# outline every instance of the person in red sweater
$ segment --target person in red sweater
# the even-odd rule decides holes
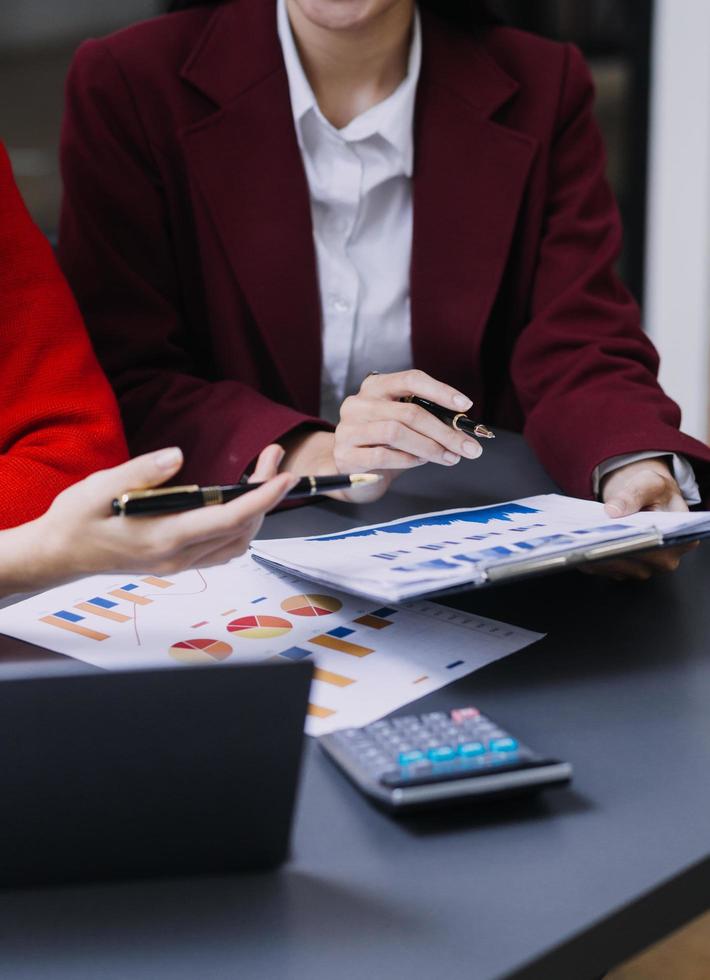
[[[45,512],[58,493],[94,471],[126,460],[127,450],[114,396],[97,362],[74,299],[54,259],[50,245],[31,220],[13,180],[11,165],[5,150],[0,145],[0,389],[2,393],[0,431],[0,528],[7,528],[35,518]]]
[[[76,304],[43,235],[33,223],[15,186],[8,156],[0,146],[0,596],[49,585],[85,573],[105,571],[175,571],[191,565],[217,564],[243,552],[258,528],[264,513],[275,506],[297,478],[285,473],[238,501],[205,511],[148,519],[128,519],[111,516],[111,500],[127,489],[159,485],[174,476],[182,466],[182,453],[176,448],[161,450],[127,462],[127,450],[114,396],[96,360]],[[253,478],[265,482],[276,473],[284,453],[278,446],[269,446],[261,455]]]

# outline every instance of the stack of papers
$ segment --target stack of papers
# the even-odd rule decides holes
[[[710,513],[643,512],[616,521],[609,518],[602,504],[553,494],[525,498],[493,506],[436,512],[315,537],[262,540],[253,542],[252,552],[260,560],[339,589],[383,601],[396,601],[465,586],[475,586],[544,570],[637,551],[679,539],[699,537],[710,532]]]

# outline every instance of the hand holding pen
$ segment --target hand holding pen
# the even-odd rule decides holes
[[[404,470],[429,462],[447,466],[456,465],[462,458],[477,459],[483,450],[478,438],[487,438],[488,429],[481,427],[475,437],[461,422],[473,403],[466,395],[418,370],[410,370],[391,374],[370,374],[363,382],[357,395],[346,398],[341,407],[340,422],[336,429],[333,452],[337,469],[341,471]],[[443,410],[434,415],[434,407]],[[459,425],[452,424],[455,417]]]

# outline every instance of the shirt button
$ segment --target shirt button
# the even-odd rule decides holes
[[[337,296],[332,299],[331,304],[333,310],[338,313],[345,313],[350,311],[352,305],[347,300],[339,296]]]

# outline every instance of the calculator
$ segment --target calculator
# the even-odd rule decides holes
[[[477,800],[538,790],[567,783],[573,777],[570,763],[538,755],[473,706],[377,721],[364,727],[343,729],[319,738],[320,746],[362,792],[386,808],[401,811],[473,799]]]

